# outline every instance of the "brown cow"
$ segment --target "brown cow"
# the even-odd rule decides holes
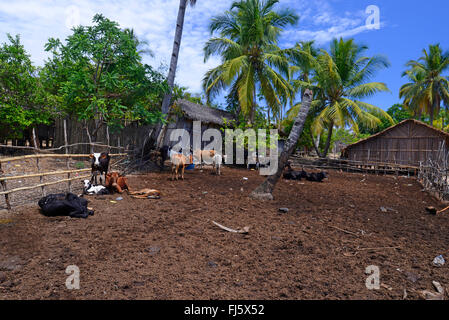
[[[128,185],[127,178],[123,176],[116,172],[111,172],[106,175],[106,185],[105,185],[108,189],[112,191],[116,191],[120,193],[123,193],[125,189],[126,190],[130,191],[130,189]]]

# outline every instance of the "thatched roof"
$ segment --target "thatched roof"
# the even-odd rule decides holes
[[[224,123],[223,118],[230,120],[235,120],[235,117],[231,113],[221,110],[212,108],[207,106],[196,104],[186,100],[181,99],[176,101],[176,105],[181,109],[185,116],[187,118],[194,121],[200,121],[203,123],[210,123],[222,126]]]

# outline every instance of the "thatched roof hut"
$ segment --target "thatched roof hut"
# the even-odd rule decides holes
[[[200,121],[205,124],[212,124],[222,126],[224,123],[223,119],[231,120],[235,120],[234,116],[230,113],[222,110],[217,109],[202,105],[196,104],[186,100],[181,99],[176,102],[176,106],[180,108],[185,116],[185,118],[194,121]]]
[[[167,132],[164,139],[164,145],[169,145],[173,146],[175,142],[170,141],[170,135],[173,130],[178,129],[184,129],[190,134],[191,140],[193,137],[193,121],[201,121],[201,129],[202,133],[210,128],[221,129],[225,123],[224,119],[228,121],[236,120],[233,114],[225,111],[194,103],[181,99],[176,101],[175,108],[178,112],[174,113],[178,115],[174,121],[168,125]]]
[[[447,155],[449,151],[449,134],[443,131],[430,126],[425,123],[412,119],[402,121],[402,122],[370,137],[348,146],[342,150],[342,158],[356,161],[389,163],[413,166],[419,166],[419,162],[426,162],[429,158],[436,160],[442,154]]]

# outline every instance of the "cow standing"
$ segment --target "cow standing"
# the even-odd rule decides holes
[[[105,178],[105,182],[106,180],[106,175],[107,175],[110,161],[110,157],[109,154],[104,152],[105,153],[96,153],[89,155],[92,160],[92,172],[91,183],[93,183],[95,179],[95,185],[98,185],[97,176],[99,173],[100,175],[100,184],[104,183],[103,182],[101,175],[104,174]]]

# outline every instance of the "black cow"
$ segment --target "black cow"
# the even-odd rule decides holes
[[[291,166],[290,162],[288,162],[285,167],[287,168],[287,171],[283,173],[283,178],[287,180],[296,180],[301,181],[303,177],[307,179],[308,175],[306,171],[305,172],[303,168],[301,171],[294,171]]]
[[[44,215],[49,217],[62,216],[69,216],[72,218],[84,218],[84,220],[95,213],[87,208],[88,201],[75,195],[71,193],[66,194],[52,194],[45,197],[41,199],[38,203]]]
[[[328,178],[326,172],[321,172],[317,173],[311,173],[306,177],[307,181],[316,182],[320,182],[320,184],[323,180]]]

